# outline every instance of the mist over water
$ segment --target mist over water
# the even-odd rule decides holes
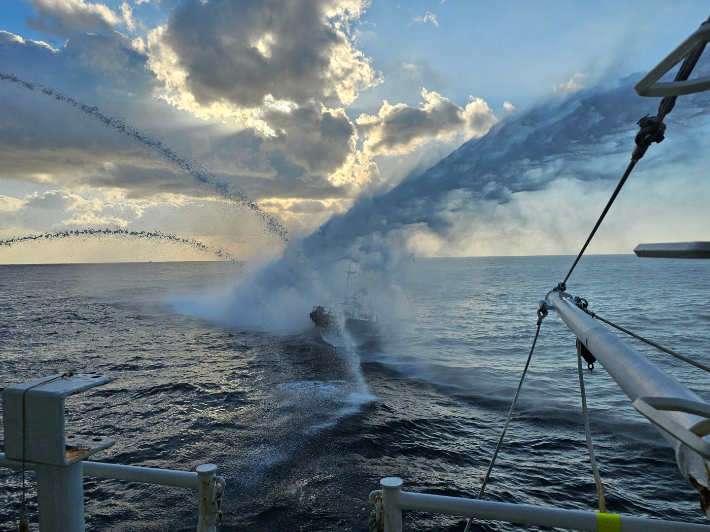
[[[223,308],[225,315],[245,326],[260,326],[271,330],[292,331],[309,324],[301,319],[313,305],[332,300],[343,291],[342,261],[354,261],[362,270],[381,276],[380,286],[389,287],[387,296],[376,302],[395,310],[407,307],[402,297],[404,282],[391,276],[403,259],[418,249],[443,255],[455,255],[460,246],[476,245],[477,241],[490,241],[499,254],[552,254],[564,249],[578,250],[584,238],[553,219],[547,226],[536,218],[529,219],[513,209],[515,222],[511,227],[497,225],[496,210],[525,199],[529,193],[544,192],[555,198],[554,189],[573,182],[584,190],[590,183],[609,182],[609,193],[628,162],[633,146],[637,120],[657,108],[657,100],[637,97],[632,87],[638,76],[632,76],[563,96],[548,99],[494,127],[485,137],[468,142],[428,170],[412,174],[388,192],[360,199],[348,212],[334,216],[310,236],[291,242],[283,256],[242,281],[231,293],[220,295],[218,305],[202,305]],[[698,174],[710,162],[692,139],[709,128],[708,94],[698,94],[680,99],[668,119],[668,133],[663,145],[654,145],[631,178],[653,183],[684,172]],[[696,68],[699,75],[710,71],[710,63],[706,60]],[[589,228],[581,225],[573,230],[585,235]],[[420,245],[421,240],[434,242],[429,247]],[[615,209],[608,222],[621,213]],[[372,290],[380,297],[382,290]]]

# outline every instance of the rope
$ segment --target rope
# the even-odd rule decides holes
[[[662,120],[673,110],[677,96],[663,98],[659,106],[657,116],[653,117],[645,117],[639,120],[640,129],[635,138],[635,147],[632,154],[631,161],[585,243],[563,281],[556,287],[561,291],[566,291],[566,283],[589,244],[637,162],[643,157],[649,146],[653,143],[659,143],[663,140],[666,127]],[[705,48],[705,43],[700,43],[688,54],[675,77],[675,81],[684,81],[688,79]]]
[[[656,343],[630,331],[599,316],[595,313],[583,307],[578,304],[579,307],[592,317],[609,325],[657,349],[673,356],[698,368],[710,373],[710,367],[662,346]]]
[[[516,405],[523,383],[525,377],[529,367],[531,359],[539,334],[542,321],[547,315],[548,311],[542,305],[538,312],[537,328],[527,360],[517,389],[508,414],[502,433],[499,439],[495,450],[487,471],[484,477],[482,485],[476,499],[481,499],[484,493],[487,483],[496,460]],[[469,532],[470,528],[472,524],[473,518],[469,518],[466,526],[464,532]]]
[[[582,407],[585,433],[592,471],[594,476],[598,497],[599,511],[606,514],[605,500],[603,487],[595,459],[589,423],[585,389],[584,384],[581,351],[578,347],[578,368]]]
[[[384,510],[382,500],[382,490],[376,490],[371,492],[369,497],[371,504],[375,507],[370,514],[368,522],[369,532],[384,532]]]

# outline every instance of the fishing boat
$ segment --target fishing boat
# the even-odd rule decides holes
[[[310,314],[310,318],[325,341],[331,344],[342,343],[337,340],[344,336],[344,330],[352,340],[359,344],[376,339],[380,333],[381,325],[377,309],[365,306],[364,299],[368,292],[367,288],[362,282],[358,265],[350,261],[346,271],[346,294],[342,303],[337,303],[332,306],[314,306]]]

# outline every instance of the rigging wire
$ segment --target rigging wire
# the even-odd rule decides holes
[[[636,164],[637,160],[632,159],[609,200],[582,248],[562,283],[565,288],[562,290],[566,289],[566,283],[577,264],[586,250],[588,246],[605,217],[616,198],[621,190]]]
[[[533,353],[539,334],[542,321],[549,313],[543,305],[538,311],[537,328],[528,357],[518,386],[507,417],[503,430],[499,439],[487,471],[484,477],[482,485],[476,499],[481,499],[484,493],[490,475],[495,463],[505,435],[514,411],[523,383],[525,377],[529,367]],[[469,532],[471,526],[474,518],[469,518],[466,526],[464,532]]]
[[[710,373],[710,367],[678,353],[670,349],[664,347],[657,343],[643,337],[623,327],[613,323],[601,317],[595,313],[589,310],[580,303],[576,305],[588,314],[588,315],[613,327],[657,349],[673,356],[698,368]]]
[[[670,96],[663,99],[659,105],[657,116],[653,117],[642,117],[637,124],[641,127],[635,138],[635,147],[632,153],[631,161],[582,248],[564,279],[556,288],[565,292],[567,282],[572,273],[588,246],[636,164],[644,155],[651,143],[659,143],[663,140],[666,127],[662,120],[673,110],[677,96]],[[705,47],[705,43],[701,43],[691,50],[684,61],[675,77],[675,81],[687,81],[692,71],[703,52]]]
[[[581,350],[581,345],[577,339],[578,345],[578,368],[581,398],[585,433],[590,461],[595,481],[598,497],[599,513],[606,513],[606,509],[603,485],[599,473],[594,453],[589,423],[583,374]]]

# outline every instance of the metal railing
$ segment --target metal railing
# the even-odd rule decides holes
[[[618,530],[626,532],[710,532],[710,526],[680,522],[622,516],[581,511],[471,499],[408,492],[402,491],[402,479],[391,477],[381,480],[382,491],[373,492],[370,497],[371,501],[381,493],[383,509],[384,532],[402,532],[402,511],[408,510],[493,521],[558,528],[577,531],[596,532],[600,530]]]
[[[87,477],[108,479],[149,484],[188,488],[197,490],[198,521],[197,532],[216,532],[216,526],[221,522],[221,514],[220,510],[222,495],[226,484],[223,478],[216,475],[217,466],[210,464],[199,465],[195,472],[171,470],[87,461],[81,461],[83,476]],[[22,463],[6,459],[4,453],[0,453],[0,467],[15,469],[22,469]],[[36,470],[36,464],[25,462],[25,470]]]

